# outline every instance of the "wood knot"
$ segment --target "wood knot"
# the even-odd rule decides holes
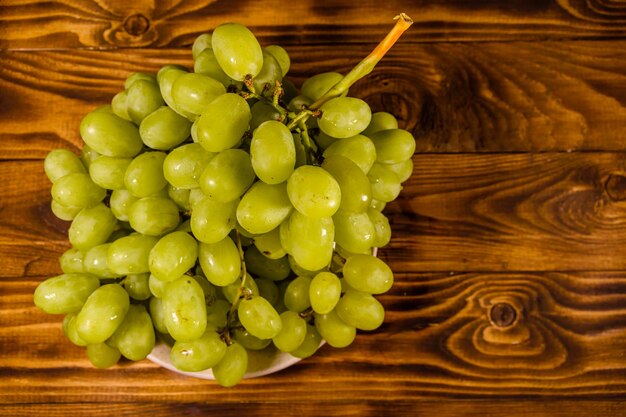
[[[502,328],[511,326],[516,322],[517,318],[517,313],[515,309],[511,304],[502,302],[496,304],[492,306],[489,312],[489,318],[491,322],[494,326]]]
[[[605,183],[605,189],[607,194],[612,200],[617,201],[621,201],[626,200],[626,177],[622,174],[611,174],[608,178]]]
[[[134,14],[127,17],[123,23],[123,27],[126,32],[132,36],[138,36],[142,35],[148,31],[150,27],[150,22],[148,18],[141,14]]]

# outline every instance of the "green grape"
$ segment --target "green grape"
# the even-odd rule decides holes
[[[279,296],[279,291],[277,285],[272,281],[268,279],[262,278],[258,278],[254,280],[259,290],[259,295],[267,300],[273,306],[277,304]]]
[[[212,37],[212,47],[218,62],[223,70],[227,74],[233,79],[242,82],[247,75],[254,77],[261,71],[263,64],[263,56],[261,47],[256,38],[249,29],[240,24],[234,23],[227,23],[219,25],[213,32]]]
[[[129,297],[125,290],[118,284],[108,284],[100,287],[93,292],[87,299],[76,319],[76,326],[78,334],[87,344],[101,343],[108,339],[117,329],[124,319],[130,307]]]
[[[108,238],[115,229],[117,222],[110,209],[101,203],[98,205],[81,210],[71,223],[68,233],[69,240],[72,246],[80,250],[85,250],[89,248],[106,242]]]
[[[149,311],[154,328],[160,333],[165,334],[169,334],[165,322],[165,315],[164,313],[162,299],[155,296],[150,298],[149,305]]]
[[[49,278],[38,285],[34,293],[34,304],[43,311],[49,314],[64,314],[77,312],[81,309],[88,298],[100,285],[98,278],[92,275],[83,273],[67,273],[55,277]]]
[[[84,253],[78,249],[74,248],[70,248],[62,254],[59,260],[61,268],[64,273],[80,273],[84,272],[83,260],[84,258]]]
[[[159,279],[154,276],[155,275],[150,274],[148,282],[149,287],[150,291],[154,296],[161,299],[165,291],[165,287],[167,284],[167,282],[159,280]]]
[[[338,245],[351,252],[356,253],[368,252],[373,245],[375,237],[375,227],[367,213],[357,213],[340,210],[333,216],[335,231],[335,240]]]
[[[237,247],[231,238],[227,236],[222,240],[216,243],[209,244],[200,242],[199,246],[198,257],[202,270],[208,281],[217,286],[225,286],[234,283],[240,275],[241,269],[241,260]]]
[[[296,133],[292,133],[296,153],[296,157],[295,168],[308,164],[308,153],[303,144],[300,134]]]
[[[210,33],[204,33],[196,37],[192,45],[192,54],[194,61],[201,52],[208,48],[211,48],[212,37]]]
[[[308,270],[315,271],[325,267],[330,263],[333,251],[333,244],[335,236],[335,230],[332,218],[328,217],[318,218],[312,218],[304,216],[298,212],[294,212],[290,217],[288,226],[289,232],[290,248],[288,251],[299,265]]]
[[[196,240],[186,232],[176,231],[162,237],[151,250],[149,254],[149,268],[151,273],[156,277],[163,281],[169,282],[178,278],[184,274],[194,266],[198,257],[198,244]]]
[[[247,152],[240,149],[228,149],[217,153],[207,164],[198,181],[203,193],[215,201],[225,203],[239,199],[255,180],[255,176],[250,157]]]
[[[288,103],[299,94],[295,85],[291,80],[284,78],[283,77],[282,83],[283,93],[283,97],[282,97],[285,103]],[[279,62],[280,64],[280,59]]]
[[[175,81],[181,76],[188,73],[188,71],[182,67],[178,66],[166,65],[157,73],[157,78],[161,94],[165,103],[174,111],[190,120],[194,120],[195,116],[178,108],[175,103],[172,97],[172,87]]]
[[[195,115],[199,115],[203,113],[209,103],[219,96],[226,93],[226,89],[221,82],[206,75],[195,73],[188,73],[182,75],[176,79],[172,86],[171,91],[172,98],[177,108],[181,110]]]
[[[110,243],[100,244],[87,250],[84,255],[83,264],[85,272],[95,275],[102,279],[113,278],[117,278],[122,276],[122,274],[116,274],[109,269],[107,263],[107,255]]]
[[[91,150],[103,155],[117,157],[133,157],[141,151],[143,144],[137,127],[130,122],[112,113],[98,112],[91,112],[82,119],[80,126],[80,134],[85,143],[89,146]]]
[[[340,186],[330,173],[320,167],[306,165],[297,168],[288,179],[287,184],[287,192],[289,199],[297,211],[308,217],[317,218],[330,217],[338,210],[341,199],[341,193]]]
[[[371,119],[371,111],[368,105],[364,101],[357,98],[349,97],[338,97],[330,100],[323,104],[320,108],[322,115],[318,121],[318,125],[322,131],[331,136],[338,138],[346,138],[351,137],[360,133],[366,128]]]
[[[303,343],[295,350],[289,352],[292,356],[297,357],[303,359],[311,356],[319,349],[322,339],[319,333],[315,327],[307,323],[307,332]]]
[[[101,155],[93,149],[88,145],[85,143],[82,150],[81,151],[80,159],[84,166],[88,169],[88,168],[93,160],[94,160]]]
[[[250,148],[250,154],[252,166],[257,176],[264,182],[270,184],[277,184],[286,181],[290,176],[294,169],[296,158],[296,154],[294,142],[290,131],[283,123],[271,120],[263,123],[254,131]]]
[[[191,208],[189,203],[190,189],[178,188],[168,184],[168,196],[171,200],[175,202],[178,207],[182,211],[187,211]],[[164,165],[164,169],[166,169],[167,163],[167,157]],[[189,219],[183,223],[189,225]],[[165,175],[168,176],[167,171],[164,171]],[[179,225],[179,228],[184,224]],[[189,231],[191,230],[189,226]]]
[[[107,243],[111,243],[121,238],[129,235],[134,232],[128,227],[128,225],[121,224],[119,225],[123,228],[119,228],[112,233],[107,240]]]
[[[334,273],[328,272],[319,272],[310,283],[309,290],[309,297],[311,306],[316,313],[322,314],[326,314],[334,309],[341,296],[341,283],[338,277]]]
[[[196,205],[198,203],[206,197],[206,196],[202,191],[200,188],[195,188],[190,190],[189,197],[189,205],[192,210]]]
[[[360,168],[351,160],[341,155],[331,155],[322,163],[322,168],[329,172],[338,183],[341,191],[340,210],[350,212],[365,212],[370,205],[371,201],[371,186],[369,180]]]
[[[386,205],[386,202],[383,202],[372,198],[370,208],[379,212],[382,212],[384,209]]]
[[[371,295],[363,292],[348,290],[342,297],[337,305],[336,310],[339,317],[344,322],[361,330],[373,330],[377,328],[383,323],[384,317],[384,309],[380,302]]]
[[[156,83],[156,79],[154,75],[140,72],[137,72],[130,74],[125,81],[124,88],[127,90],[137,81],[141,80],[153,83]]]
[[[354,340],[356,336],[356,328],[342,321],[334,310],[326,314],[321,314],[315,313],[315,326],[319,333],[326,341],[331,346],[337,348],[343,348],[349,346]]]
[[[288,260],[291,268],[295,275],[300,276],[304,276],[312,278],[320,272],[322,272],[328,266],[324,264],[324,267],[317,270],[309,270],[304,268],[297,263],[293,256],[289,255]]]
[[[393,286],[393,273],[387,264],[375,256],[369,255],[355,255],[348,258],[343,268],[343,274],[345,279],[351,287],[359,291],[371,294],[381,294],[386,292]]]
[[[280,332],[282,325],[280,317],[276,311],[268,301],[261,297],[257,296],[248,299],[242,299],[239,304],[238,309],[239,320],[246,330],[255,336],[261,339],[270,339],[274,337]]]
[[[339,140],[332,144],[324,151],[323,156],[327,158],[333,155],[341,155],[351,160],[366,174],[367,174],[376,160],[376,150],[374,145],[370,139],[362,135],[357,135],[352,137]]]
[[[385,215],[378,211],[372,208],[370,208],[367,213],[373,225],[375,230],[374,239],[371,246],[379,248],[386,246],[389,242],[391,238],[391,230],[388,219]]]
[[[386,167],[392,171],[397,175],[400,182],[402,183],[409,179],[412,175],[414,166],[412,159],[408,159],[399,163],[386,165]]]
[[[83,340],[78,335],[76,328],[75,319],[76,321],[77,314],[73,313],[68,313],[64,318],[62,326],[63,332],[68,339],[74,344],[78,346],[87,346],[87,343]]]
[[[349,284],[345,279],[346,278],[342,278],[340,279],[341,283],[342,293],[344,293],[348,291],[357,291],[356,289],[352,288]],[[353,254],[349,256],[354,256],[354,254]]]
[[[220,362],[225,355],[227,349],[226,345],[221,339],[219,334],[211,330],[206,332],[194,340],[184,341],[176,341],[171,350],[170,355],[170,359],[172,363],[177,369],[187,372],[196,372],[205,370],[215,366]]]
[[[236,301],[243,296],[243,289],[246,289],[246,293],[251,296],[259,296],[260,292],[255,280],[247,273],[246,278],[245,284],[243,287],[241,278],[237,278],[234,282],[221,288],[225,299],[230,303],[234,305]]]
[[[152,236],[159,236],[176,228],[180,221],[179,213],[176,204],[167,198],[157,197],[144,197],[133,203],[128,209],[127,213],[131,227],[139,233]]]
[[[111,337],[110,341],[120,352],[126,358],[134,361],[138,361],[146,358],[154,348],[155,342],[155,334],[151,318],[143,305],[131,305],[123,321],[119,326]]]
[[[283,257],[287,254],[285,250],[281,244],[280,239],[279,226],[268,232],[254,237],[254,244],[259,251],[266,257],[270,259],[279,259]]]
[[[270,45],[262,49],[274,57],[280,66],[282,77],[286,75],[290,67],[290,62],[291,64],[290,58],[288,54],[285,49],[278,45]]]
[[[247,369],[248,363],[248,355],[246,349],[237,343],[233,343],[227,347],[225,355],[212,369],[213,374],[217,382],[224,387],[231,387],[239,383],[243,377]]]
[[[372,187],[372,197],[377,200],[388,202],[395,200],[398,196],[402,188],[400,181],[396,173],[386,167],[386,165],[375,163],[370,170],[367,175]]]
[[[202,275],[197,273],[193,277],[200,286],[204,295],[205,303],[207,308],[213,304],[217,299],[218,295],[217,287],[212,284]],[[201,268],[197,268],[200,270],[201,273]]]
[[[189,137],[191,129],[191,122],[167,106],[162,106],[146,116],[140,124],[139,131],[142,140],[144,144],[153,149],[160,150],[169,150],[174,148],[183,142]]]
[[[130,274],[125,277],[123,285],[125,289],[131,298],[138,301],[148,300],[152,295],[149,286],[149,273],[142,273],[140,274]]]
[[[146,273],[150,272],[149,263],[149,254],[158,241],[158,238],[151,236],[139,234],[132,234],[121,238],[110,244],[107,256],[107,265],[112,272],[122,275]]]
[[[130,115],[128,114],[127,107],[127,91],[125,90],[116,94],[113,98],[111,102],[112,112],[119,117],[127,121],[131,121]]]
[[[293,209],[287,193],[287,186],[285,183],[277,184],[267,184],[257,180],[249,189],[242,198],[237,208],[236,214],[237,220],[242,227],[250,233],[257,234],[267,233],[277,227],[289,216]]]
[[[246,349],[253,350],[261,350],[265,348],[271,344],[271,339],[260,339],[250,333],[246,330],[241,328],[235,328],[233,332],[234,339],[242,346]]]
[[[325,72],[313,76],[307,79],[302,85],[301,94],[309,98],[314,101],[316,101],[320,98],[329,90],[343,78],[343,75],[336,72]]]
[[[172,150],[167,156],[163,164],[163,170],[165,179],[174,187],[182,189],[191,189],[199,186],[199,179],[206,166],[216,154],[206,151],[199,143],[192,143],[180,146]]]
[[[64,149],[56,149],[47,154],[44,161],[44,171],[51,182],[54,182],[60,178],[73,173],[85,173],[86,171],[85,167],[77,156],[71,151]]]
[[[391,129],[379,131],[369,136],[376,148],[377,156],[377,162],[388,164],[395,164],[403,162],[411,158],[416,148],[415,140],[409,131],[401,129]]]
[[[265,50],[262,52],[263,60],[263,65],[261,70],[253,79],[253,86],[257,94],[264,94],[270,96],[272,95],[277,81],[280,82],[282,79],[282,70],[280,65],[276,58],[271,54]]]
[[[179,224],[179,226],[173,231],[180,231],[185,232],[191,234],[192,232],[191,228],[191,224],[190,220],[185,220],[185,221]]]
[[[87,345],[86,351],[88,359],[95,368],[105,369],[117,364],[121,356],[121,355],[118,349],[109,346],[103,342],[101,343],[96,343]]]
[[[287,104],[287,109],[297,113],[298,112],[304,109],[307,109],[313,102],[313,100],[303,95],[299,95],[295,97]]]
[[[289,280],[284,280],[280,282],[279,282],[277,286],[278,288],[278,299],[277,303],[273,305],[277,312],[281,314],[286,311],[288,310],[284,303],[284,296],[287,287],[291,281]]]
[[[235,214],[239,201],[237,200],[226,203],[222,203],[214,200],[208,197],[206,197],[193,206],[191,217],[191,229],[196,239],[205,243],[215,243],[220,241],[227,237],[231,230],[234,228],[236,220]]]
[[[238,82],[233,81],[222,69],[217,61],[215,54],[212,49],[208,48],[200,53],[195,59],[194,64],[194,72],[200,74],[206,75],[220,82],[224,87],[228,87],[233,84],[237,84]]]
[[[106,105],[102,105],[93,110],[93,112],[100,112],[107,113],[111,113],[113,112],[112,107],[111,105],[105,104]]]
[[[62,220],[68,221],[72,221],[76,216],[82,209],[81,207],[68,207],[61,204],[54,200],[51,200],[51,210],[54,215],[58,218]]]
[[[284,301],[285,305],[288,309],[297,313],[302,312],[311,306],[310,296],[309,298],[310,287],[312,280],[310,277],[302,276],[294,279],[291,282],[287,287],[284,296]]]
[[[165,104],[160,92],[159,85],[152,81],[150,81],[141,79],[134,82],[127,90],[127,99],[126,101],[128,114],[133,122],[138,125],[142,122],[145,117]]]
[[[251,113],[250,130],[253,131],[257,129],[260,125],[267,121],[277,121],[280,117],[280,113],[271,105],[264,101],[257,101],[251,108]]]
[[[124,188],[124,176],[127,169],[132,160],[131,158],[123,158],[109,157],[103,155],[94,160],[89,167],[89,173],[93,182],[103,188],[113,190]]]
[[[332,145],[334,143],[340,140],[340,139],[332,137],[321,131],[320,131],[316,138],[315,137],[315,142],[318,146],[318,147],[322,149],[326,149]]]
[[[129,221],[127,212],[130,206],[139,199],[131,194],[130,192],[124,189],[117,190],[113,190],[110,197],[109,203],[112,214],[120,221]]]
[[[299,314],[293,311],[286,311],[279,315],[282,323],[282,329],[272,340],[273,344],[281,351],[286,352],[291,352],[297,349],[305,340],[307,333],[307,324],[305,320],[299,316]]]
[[[216,98],[207,105],[203,113],[197,121],[196,127],[198,142],[207,150],[211,152],[217,152],[234,147],[240,142],[243,135],[248,128],[251,118],[250,109],[245,99],[236,94],[230,93],[226,93]]]
[[[228,301],[221,299],[217,299],[213,304],[207,307],[207,329],[219,330],[224,328],[227,324],[228,314],[230,310],[231,305]]]
[[[163,308],[165,316],[165,323],[169,333],[176,341],[188,341],[196,339],[202,336],[205,331],[207,315],[204,294],[200,285],[196,280],[188,276],[184,276],[167,283],[162,298]]]
[[[272,259],[265,257],[253,244],[246,249],[244,258],[246,263],[247,269],[256,276],[269,279],[273,281],[279,281],[288,277],[291,271],[287,258]]]
[[[166,155],[164,152],[159,152],[155,151],[142,153],[132,160],[125,173],[124,180],[125,189],[137,197],[146,197],[157,193],[165,187],[167,183],[163,173],[163,165]]]
[[[53,199],[63,206],[70,207],[91,207],[103,200],[106,195],[106,191],[92,181],[88,174],[82,173],[73,173],[64,176],[56,180],[53,184],[51,192]]]
[[[363,135],[368,136],[375,133],[383,130],[394,129],[398,129],[398,123],[396,119],[392,114],[385,112],[376,112],[372,113],[372,117],[370,123],[367,128],[363,131]]]

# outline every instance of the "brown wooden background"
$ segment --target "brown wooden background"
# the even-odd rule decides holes
[[[366,416],[394,415],[491,416],[626,415],[626,31],[626,2],[614,0],[414,0],[316,0],[287,2],[276,0],[92,0],[1,0],[0,7],[0,410],[6,416],[134,416],[269,415]],[[247,381],[228,391],[210,382],[177,376],[146,361],[102,371],[91,368],[82,351],[62,337],[59,317],[44,315],[32,305],[32,291],[43,278],[59,273],[57,258],[67,247],[66,226],[49,212],[49,184],[43,173],[42,159],[51,148],[79,148],[78,124],[83,113],[110,100],[130,71],[156,71],[163,63],[191,64],[190,44],[197,35],[227,20],[248,24],[264,44],[279,43],[292,55],[291,78],[298,83],[318,71],[347,70],[366,54],[391,26],[391,18],[402,10],[417,22],[368,79],[353,87],[352,93],[369,101],[374,109],[392,111],[417,139],[414,174],[398,200],[386,209],[395,231],[391,245],[380,252],[397,273],[395,288],[381,298],[389,314],[380,330],[359,336],[350,349],[322,348],[317,355],[275,375]]]

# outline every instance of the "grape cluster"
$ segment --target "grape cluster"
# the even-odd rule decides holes
[[[371,113],[368,104],[339,88],[345,76],[332,71],[307,78],[299,92],[285,77],[291,62],[285,50],[276,44],[262,48],[253,34],[243,25],[228,23],[198,37],[193,45],[194,72],[173,64],[162,67],[156,75],[135,72],[127,78],[123,89],[110,103],[85,115],[79,127],[85,144],[80,158],[66,149],[49,152],[43,167],[52,184],[51,210],[60,218],[71,222],[68,234],[72,247],[59,258],[63,274],[43,281],[34,292],[35,304],[49,314],[64,314],[63,331],[73,344],[86,347],[88,359],[97,367],[110,367],[122,356],[134,361],[146,358],[159,338],[171,344],[171,362],[182,371],[199,371],[211,368],[217,381],[226,387],[238,383],[247,370],[248,350],[277,349],[303,359],[313,354],[324,340],[333,347],[350,346],[358,330],[374,330],[384,322],[384,308],[374,296],[388,291],[393,283],[392,271],[374,252],[388,243],[392,234],[387,217],[380,211],[401,192],[401,183],[411,175],[415,139],[388,112]]]

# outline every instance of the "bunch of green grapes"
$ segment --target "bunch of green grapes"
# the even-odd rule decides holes
[[[357,329],[368,331],[381,326],[385,311],[375,295],[387,292],[393,284],[392,270],[374,254],[376,249],[385,246],[391,238],[390,224],[382,211],[386,203],[394,200],[411,174],[415,139],[388,113],[372,113],[364,101],[333,90],[346,77],[333,71],[316,75],[305,81],[299,93],[286,77],[290,64],[289,55],[278,45],[262,48],[253,34],[243,25],[228,23],[198,37],[193,45],[194,71],[173,64],[161,68],[157,74],[133,73],[111,103],[86,114],[79,127],[85,145],[80,157],[65,149],[49,152],[43,168],[53,185],[51,208],[57,217],[71,222],[68,235],[72,247],[59,258],[63,274],[43,281],[34,292],[35,304],[49,314],[64,314],[63,331],[72,343],[86,348],[88,358],[97,367],[105,368],[117,363],[121,356],[135,361],[145,359],[159,339],[171,344],[171,362],[181,371],[201,371],[211,368],[217,381],[224,386],[236,385],[247,371],[248,350],[277,349],[303,359],[313,354],[324,340],[333,347],[347,347],[354,340]]]

